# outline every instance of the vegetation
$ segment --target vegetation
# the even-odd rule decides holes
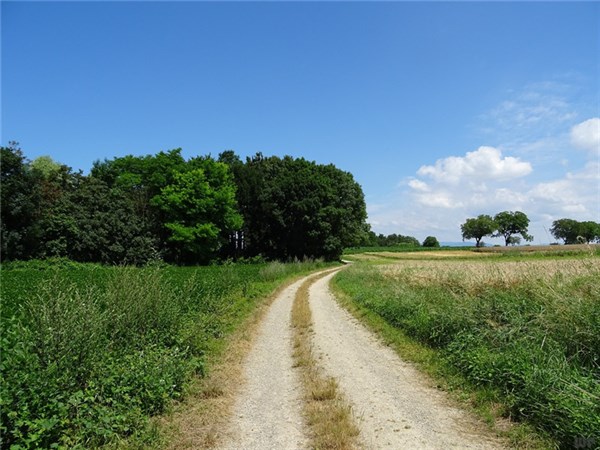
[[[0,404],[2,448],[90,448],[117,442],[124,438],[137,442],[140,447],[148,447],[148,417],[164,412],[173,400],[184,396],[186,383],[194,374],[202,376],[210,369],[206,363],[222,348],[225,336],[229,335],[266,295],[287,277],[324,266],[318,263],[224,265],[196,268],[169,267],[127,268],[75,263],[67,260],[57,260],[56,264],[46,261],[18,262],[4,265],[2,269],[2,315]]]
[[[565,244],[574,244],[583,243],[600,242],[600,224],[592,221],[579,222],[572,219],[562,218],[564,219],[555,220],[550,229],[551,234],[557,239],[562,239]]]
[[[595,256],[556,259],[530,257],[513,260],[507,256],[497,260],[494,256],[471,262],[463,260],[407,260],[388,265],[356,264],[336,276],[335,283],[355,304],[372,312],[413,339],[427,346],[474,385],[484,388],[496,404],[502,404],[505,415],[534,425],[566,448],[572,447],[574,442],[600,442],[600,340],[600,292],[597,280],[600,274],[600,261]]]
[[[423,247],[430,248],[439,248],[440,246],[439,242],[436,237],[432,236],[427,236],[423,242]]]
[[[219,160],[229,165],[237,186],[237,200],[245,224],[238,234],[232,237],[232,246],[236,252],[250,257],[261,255],[267,258],[284,260],[307,257],[322,257],[328,260],[338,259],[345,247],[357,245],[365,233],[366,208],[362,191],[350,173],[341,171],[332,165],[319,165],[301,158],[297,159],[287,156],[283,158],[265,157],[260,153],[243,163],[232,151],[221,153]]]
[[[505,245],[507,246],[512,243],[515,243],[515,235],[521,235],[525,241],[533,241],[533,237],[527,233],[529,224],[529,219],[526,214],[520,211],[505,211],[499,213],[494,216],[494,222],[496,223],[497,231],[494,236],[499,237],[503,237],[505,240]]]
[[[504,211],[495,215],[493,219],[488,215],[480,215],[476,218],[469,218],[461,226],[461,232],[463,240],[468,239],[476,239],[476,247],[482,246],[481,239],[486,236],[497,237],[503,237],[505,241],[505,246],[519,244],[521,240],[520,235],[524,240],[530,242],[534,238],[528,234],[529,219],[526,214],[520,211]]]
[[[29,162],[15,142],[1,148],[1,257],[3,261],[27,260],[37,258],[66,257],[75,261],[141,265],[158,260],[184,265],[203,264],[216,260],[259,257],[284,260],[311,258],[338,259],[344,247],[357,245],[366,235],[366,208],[361,187],[354,181],[352,175],[331,165],[321,165],[301,159],[255,156],[243,162],[232,152],[225,152],[216,160],[207,155],[184,160],[179,149],[143,156],[128,156],[95,162],[89,174],[75,173],[68,167],[55,162],[48,156]]]
[[[364,239],[359,243],[360,247],[419,247],[420,243],[416,238],[393,233],[389,235],[377,234],[370,230],[364,235]]]
[[[468,218],[465,223],[461,225],[461,231],[463,240],[476,239],[476,247],[480,247],[482,243],[481,241],[483,237],[492,235],[496,229],[497,225],[492,217],[484,214],[485,215],[480,215],[476,218]]]

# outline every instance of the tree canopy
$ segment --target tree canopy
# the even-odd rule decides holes
[[[497,237],[504,237],[506,247],[511,243],[511,237],[514,235],[521,235],[524,240],[529,242],[533,240],[533,237],[528,234],[529,219],[526,214],[520,211],[504,211],[494,215],[494,222],[496,223],[497,231],[495,235]]]
[[[580,222],[572,219],[564,218],[554,221],[550,230],[551,234],[557,239],[562,239],[565,244],[574,244],[582,242],[590,243],[591,242],[600,242],[600,224],[590,221]]]
[[[331,165],[322,165],[299,158],[256,155],[243,162],[232,152],[223,152],[218,159],[230,165],[237,187],[237,199],[244,221],[243,234],[243,253],[249,256],[260,255],[274,259],[313,258],[338,259],[345,247],[358,244],[362,238],[365,230],[366,210],[362,189],[354,180],[352,175]]]
[[[367,235],[366,208],[362,190],[350,174],[331,165],[322,165],[300,158],[254,156],[243,161],[232,151],[223,152],[217,161],[208,155],[185,160],[178,149],[141,156],[128,155],[94,163],[89,175],[78,173],[48,157],[40,157],[33,161],[27,160],[15,142],[1,148],[2,204],[1,230],[3,260],[37,258],[56,256],[77,260],[119,264],[142,264],[156,258],[183,264],[207,263],[215,259],[261,256],[268,259],[321,258],[338,259],[345,247],[358,244]]]
[[[492,217],[488,215],[483,214],[475,218],[470,218],[466,220],[464,224],[461,225],[462,236],[463,240],[474,239],[476,240],[476,247],[480,247],[482,238],[486,236],[492,236],[497,227],[496,223]]]

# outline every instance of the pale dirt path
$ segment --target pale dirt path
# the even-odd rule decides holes
[[[220,448],[230,450],[269,450],[304,449],[309,445],[302,416],[302,392],[298,373],[293,369],[292,348],[292,331],[290,322],[291,308],[296,292],[306,277],[288,286],[274,301],[258,331],[254,344],[247,357],[244,367],[245,382],[235,402],[224,444]]]
[[[315,356],[327,375],[333,376],[337,380],[341,390],[351,404],[359,426],[364,447],[370,449],[388,448],[393,449],[440,449],[455,448],[490,449],[503,448],[500,443],[486,432],[485,427],[462,411],[452,406],[443,393],[427,385],[423,380],[423,375],[401,360],[394,352],[379,341],[345,310],[338,306],[329,290],[328,284],[333,274],[319,280],[311,286],[309,293],[314,327],[313,341]]]

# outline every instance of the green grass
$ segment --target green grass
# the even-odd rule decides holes
[[[321,263],[227,265],[206,267],[170,267],[138,268],[74,264],[61,260],[53,263],[37,262],[4,266],[1,273],[2,331],[0,342],[2,380],[0,386],[1,448],[90,448],[114,444],[128,438],[142,447],[156,436],[155,430],[148,426],[148,418],[166,411],[172,401],[184,396],[186,383],[195,375],[203,376],[209,369],[206,363],[223,349],[224,340],[276,286],[286,279],[325,266]]]
[[[407,261],[387,266],[356,264],[336,276],[335,284],[355,306],[375,315],[408,338],[422,345],[445,365],[457,373],[469,383],[485,392],[492,402],[499,402],[504,416],[536,426],[542,434],[550,435],[560,447],[571,448],[577,442],[600,444],[600,282],[600,266],[596,257],[584,259],[509,261],[502,259],[469,262],[459,261]]]

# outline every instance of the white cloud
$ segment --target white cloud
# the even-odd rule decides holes
[[[600,155],[600,118],[591,118],[572,127],[571,132],[571,142],[577,147],[587,150],[592,151],[594,155]]]
[[[482,146],[478,150],[471,152],[467,152],[464,157],[451,156],[437,161],[433,166],[429,165],[423,166],[418,170],[417,174],[421,176],[427,176],[440,183],[446,183],[455,185],[467,180],[507,180],[524,176],[532,172],[531,164],[514,157],[503,157],[501,152],[498,148]]]
[[[553,221],[565,217],[577,220],[592,220],[600,222],[600,119],[597,115],[597,109],[587,101],[577,103],[579,98],[590,98],[582,94],[577,82],[562,83],[548,82],[527,85],[523,89],[510,92],[498,107],[480,116],[477,128],[481,141],[496,142],[497,146],[483,146],[462,155],[454,155],[434,161],[425,161],[418,171],[398,185],[394,197],[387,199],[383,208],[369,211],[377,232],[411,234],[421,240],[428,235],[435,235],[441,241],[460,241],[460,225],[468,218],[483,214],[493,215],[504,210],[519,210],[525,212],[531,220],[529,230],[535,237],[534,243],[545,243],[554,241],[548,231]],[[501,243],[493,238],[487,243]],[[577,147],[587,152],[576,152]]]
[[[413,189],[416,191],[426,192],[429,191],[429,186],[424,182],[420,180],[414,178],[409,180],[408,185]]]

